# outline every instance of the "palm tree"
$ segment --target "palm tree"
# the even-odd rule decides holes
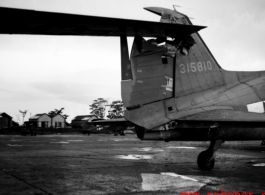
[[[20,113],[22,114],[23,120],[22,124],[24,124],[24,118],[27,112],[27,110],[23,111],[19,110]]]
[[[57,110],[59,109],[55,109],[54,111],[50,111],[48,114],[48,115],[53,116],[60,114],[60,116],[61,114],[66,120],[69,115],[63,114],[62,114],[64,109],[65,108],[60,108],[62,109]]]

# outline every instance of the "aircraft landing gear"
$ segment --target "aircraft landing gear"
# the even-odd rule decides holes
[[[125,136],[124,130],[121,130],[120,132],[120,136]]]
[[[224,144],[224,141],[222,140],[212,140],[208,149],[202,152],[198,155],[197,162],[198,167],[202,170],[208,171],[212,169],[213,169],[215,162],[215,153],[220,147],[223,142]]]

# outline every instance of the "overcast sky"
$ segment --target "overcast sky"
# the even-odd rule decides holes
[[[98,97],[109,99],[109,101],[120,100],[120,61],[119,38],[65,36],[0,35],[0,112],[5,112],[13,117],[15,121],[22,120],[19,110],[28,110],[25,120],[38,113],[43,113],[64,107],[64,113],[70,115],[69,122],[77,115],[89,114],[89,104]],[[265,70],[265,0],[259,0],[165,0],[56,0],[0,0],[0,6],[68,13],[144,20],[159,21],[160,18],[156,15],[144,10],[143,7],[155,6],[173,9],[172,5],[178,5],[177,9],[191,17],[193,24],[209,26],[200,32],[200,34],[219,63],[226,70]],[[258,111],[264,110],[260,106],[253,108]]]

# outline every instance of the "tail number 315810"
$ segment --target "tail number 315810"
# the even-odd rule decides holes
[[[184,74],[185,73],[195,72],[199,71],[200,72],[210,70],[212,70],[212,65],[210,61],[204,62],[204,61],[202,62],[193,62],[185,64],[180,64],[180,73]]]

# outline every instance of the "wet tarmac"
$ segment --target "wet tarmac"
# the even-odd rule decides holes
[[[265,146],[261,146],[261,141],[253,142],[225,142],[218,151],[214,171],[202,171],[197,168],[196,160],[199,153],[207,148],[208,142],[173,142],[139,141],[133,133],[125,136],[101,135],[48,135],[32,136],[0,135],[0,195],[14,195],[12,194],[30,195],[63,194],[61,195],[90,194],[176,194],[184,195],[199,194],[228,195],[265,194]]]

